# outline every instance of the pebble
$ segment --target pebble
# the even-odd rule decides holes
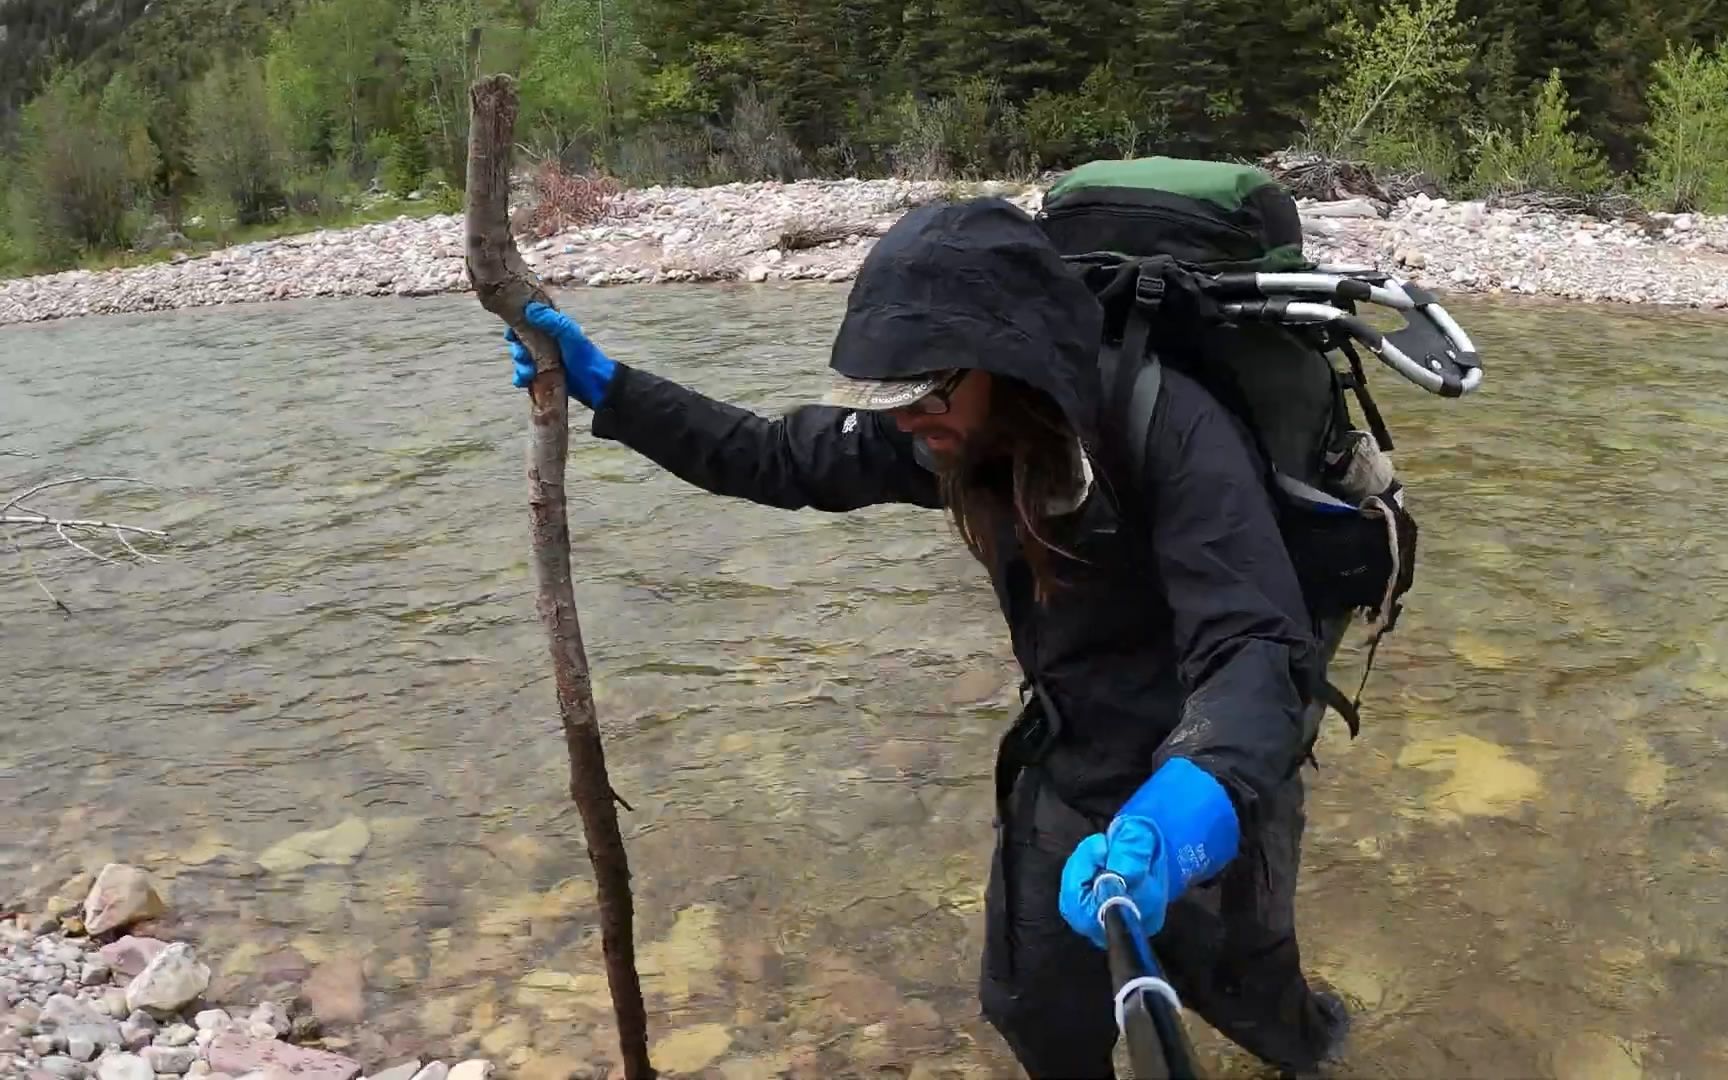
[[[161,1026],[154,1016],[143,1010],[135,1009],[127,1014],[125,1023],[148,1031],[154,1036],[159,1031]]]
[[[121,1053],[102,1058],[97,1065],[97,1080],[153,1080],[155,1073],[142,1057],[128,1053]]]
[[[157,1040],[159,1044],[171,1047],[182,1047],[192,1042],[196,1035],[196,1029],[183,1023],[177,1023],[163,1030]]]
[[[80,974],[80,983],[85,986],[95,986],[105,984],[110,978],[111,970],[106,963],[99,960],[94,960],[83,963]]]
[[[76,1035],[68,1038],[68,1055],[75,1060],[82,1062],[87,1062],[95,1056],[96,1048],[95,1040],[86,1035]]]
[[[443,1061],[434,1061],[421,1068],[411,1080],[447,1080],[450,1069]]]
[[[421,1062],[417,1060],[412,1060],[384,1070],[372,1075],[368,1080],[413,1080],[421,1072]]]
[[[79,1080],[86,1075],[87,1071],[82,1063],[69,1057],[61,1056],[49,1056],[42,1059],[38,1066],[55,1076],[71,1080]]]
[[[145,1047],[140,1054],[143,1059],[156,1073],[184,1074],[198,1057],[198,1052],[195,1048],[162,1046]]]
[[[233,1022],[230,1016],[224,1009],[209,1009],[198,1012],[194,1018],[194,1024],[199,1031],[210,1031]]]
[[[468,1059],[451,1068],[448,1074],[448,1080],[487,1080],[492,1074],[494,1067],[491,1062],[483,1059]]]
[[[248,1016],[249,1022],[266,1024],[271,1027],[276,1035],[286,1035],[291,1029],[291,1022],[285,1011],[278,1005],[272,1002],[263,1002],[256,1006]]]

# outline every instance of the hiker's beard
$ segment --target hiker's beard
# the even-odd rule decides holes
[[[995,422],[987,420],[981,427],[968,431],[946,427],[932,427],[918,436],[935,462],[940,473],[949,474],[955,479],[964,478],[981,466],[1008,458],[1012,450],[1011,441]]]

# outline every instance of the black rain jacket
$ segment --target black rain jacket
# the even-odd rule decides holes
[[[1044,766],[1059,795],[1083,812],[1104,820],[1169,756],[1186,756],[1225,784],[1247,826],[1261,797],[1294,773],[1314,740],[1309,711],[1318,652],[1295,575],[1280,537],[1261,465],[1244,430],[1208,393],[1176,371],[1166,371],[1150,438],[1147,491],[1114,490],[1116,499],[1138,499],[1149,527],[1131,528],[1100,483],[1053,540],[1083,561],[1058,560],[1062,588],[1039,603],[1028,566],[1009,530],[988,569],[1023,672],[1039,683],[1060,714],[1064,730]],[[913,210],[882,238],[862,265],[831,355],[834,369],[854,377],[892,377],[951,367],[974,367],[1029,383],[1056,399],[1093,457],[1101,445],[1100,306],[1029,216],[1003,199],[985,199]],[[939,507],[938,484],[915,443],[887,415],[812,404],[769,420],[644,372],[621,365],[591,428],[596,436],[623,442],[700,489],[772,506],[838,512],[887,502]]]

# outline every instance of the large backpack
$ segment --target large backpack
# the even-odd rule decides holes
[[[1164,365],[1190,375],[1239,419],[1260,451],[1285,541],[1328,665],[1349,624],[1358,614],[1376,626],[1372,646],[1395,626],[1414,576],[1417,528],[1389,456],[1393,439],[1370,395],[1358,343],[1431,392],[1455,397],[1475,388],[1482,376],[1473,345],[1430,294],[1382,273],[1321,268],[1304,258],[1298,206],[1286,191],[1259,169],[1232,163],[1158,158],[1093,162],[1069,172],[1047,192],[1039,217],[1043,230],[1099,296],[1106,314],[1100,361],[1106,413],[1106,469],[1143,492],[1158,479],[1143,473]],[[1326,679],[1313,691],[1358,733],[1361,687],[1351,700]],[[1409,316],[1401,330],[1380,332],[1356,316],[1360,303],[1381,303]],[[1350,412],[1351,394],[1361,408],[1364,431]]]

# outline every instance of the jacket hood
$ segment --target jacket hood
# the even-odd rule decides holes
[[[1052,396],[1084,439],[1096,434],[1099,395],[1097,360],[1103,324],[1102,310],[1089,288],[1065,262],[1032,217],[1006,200],[992,197],[928,206],[908,212],[879,241],[861,265],[831,355],[830,368],[845,376],[869,379],[904,378],[946,369],[975,368],[1023,381]]]

